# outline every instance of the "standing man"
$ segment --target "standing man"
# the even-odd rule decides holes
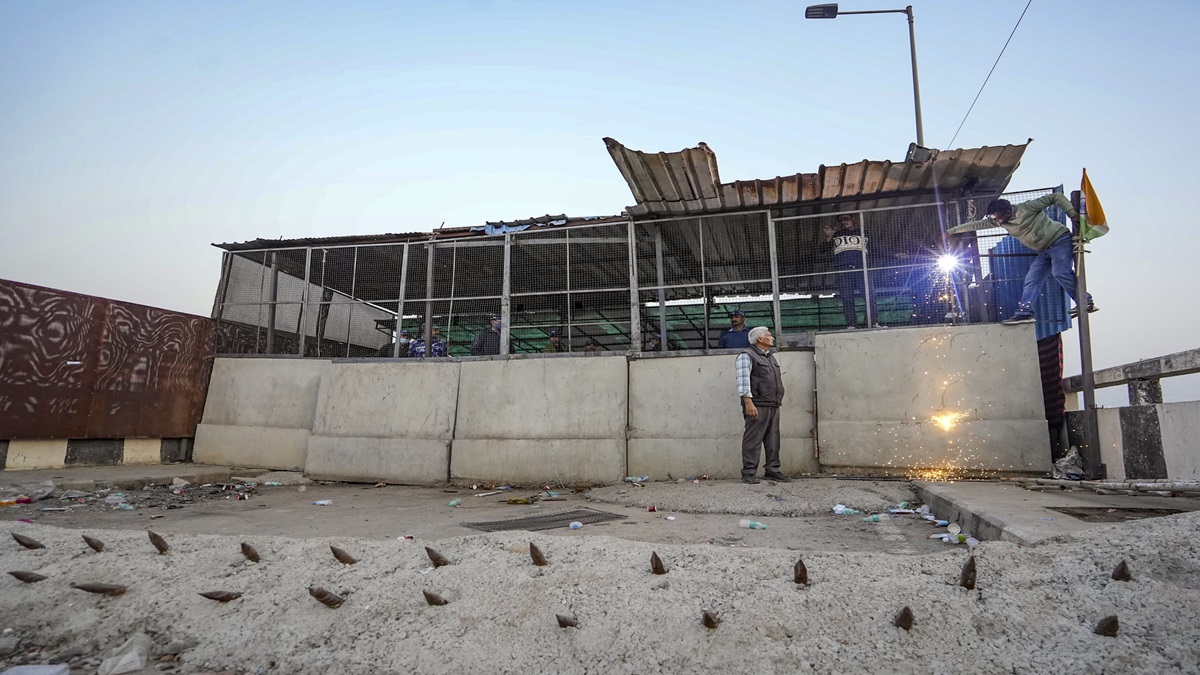
[[[730,322],[732,327],[719,336],[718,349],[730,349],[737,348],[744,349],[750,347],[749,330],[745,326],[745,313],[740,309],[735,309],[729,313]]]
[[[742,482],[755,485],[761,481],[756,476],[759,461],[759,446],[765,449],[765,478],[781,482],[791,482],[780,470],[780,441],[779,410],[785,392],[779,363],[770,351],[774,344],[774,338],[766,327],[759,326],[749,330],[749,341],[753,344],[736,357],[735,370],[738,393],[740,397],[745,425],[742,444]]]
[[[558,353],[568,351],[567,346],[561,342],[561,331],[556,328],[549,331],[549,339],[543,350],[544,353]]]
[[[434,326],[430,330],[432,341],[432,349],[427,352],[424,337],[411,340],[408,347],[408,356],[411,358],[425,358],[426,356],[439,357],[444,357],[448,356],[448,352],[446,343],[440,339],[440,331],[438,327]],[[422,337],[424,334],[424,328],[422,328]]]
[[[490,318],[490,326],[476,335],[471,346],[471,356],[492,355],[500,355],[500,339],[501,317],[493,314]]]
[[[826,225],[823,229],[824,241],[822,245],[825,254],[831,256],[835,273],[835,286],[843,307],[843,314],[848,329],[859,328],[854,296],[856,291],[863,295],[865,309],[863,325],[880,327],[873,293],[869,293],[864,280],[863,271],[866,265],[868,239],[863,233],[853,214],[840,214],[837,218],[837,226]]]
[[[1008,200],[994,199],[987,207],[987,216],[980,220],[964,223],[947,230],[952,235],[985,228],[1002,227],[1027,247],[1038,252],[1025,278],[1023,291],[1014,316],[1000,322],[1006,326],[1035,322],[1032,307],[1048,276],[1052,276],[1077,305],[1071,311],[1071,316],[1078,316],[1079,310],[1073,261],[1072,235],[1068,229],[1045,214],[1043,210],[1053,205],[1061,208],[1072,222],[1079,223],[1079,216],[1068,198],[1060,193],[1053,193],[1024,202],[1014,208]],[[1099,311],[1090,294],[1086,299],[1086,308],[1089,313]]]

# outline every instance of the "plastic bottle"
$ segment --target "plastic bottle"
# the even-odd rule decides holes
[[[888,514],[875,514],[863,517],[862,520],[864,522],[878,522],[885,521],[890,519]]]
[[[739,522],[739,527],[750,529],[767,529],[767,524],[749,519],[741,519]]]
[[[834,513],[840,515],[854,515],[861,514],[860,510],[851,508],[846,506],[842,504],[837,504],[833,509]]]
[[[449,508],[450,507],[457,507],[462,503],[461,499],[456,498],[448,503]]]
[[[323,499],[321,500],[317,500],[312,502],[313,505],[322,506],[332,505],[332,499]]]
[[[577,521],[573,521],[570,525],[570,529],[574,530],[578,530],[579,529],[583,526],[581,522]]]

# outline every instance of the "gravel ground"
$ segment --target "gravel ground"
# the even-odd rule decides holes
[[[34,571],[49,578],[27,585],[6,574],[0,581],[2,624],[0,666],[67,660],[77,673],[94,672],[101,655],[141,630],[152,638],[155,652],[183,650],[145,672],[334,673],[711,673],[813,672],[820,673],[1153,673],[1200,672],[1200,513],[1102,527],[1032,548],[989,541],[977,547],[978,587],[970,592],[955,584],[968,552],[964,546],[922,556],[879,553],[807,553],[773,549],[660,544],[597,536],[559,537],[541,533],[505,533],[456,537],[434,543],[452,564],[433,569],[420,543],[342,538],[252,537],[263,562],[250,564],[239,554],[240,537],[162,533],[172,545],[169,555],[158,555],[143,531],[91,530],[107,544],[102,554],[86,548],[78,530],[1,521],[0,570]],[[98,596],[70,588],[72,581],[127,584],[121,597]],[[346,597],[344,606],[330,610],[308,595],[312,584]],[[1092,634],[1095,622],[1117,614],[1121,630],[1115,638]],[[218,589],[245,594],[227,605],[207,600],[196,593]],[[910,606],[917,621],[910,632],[891,625],[902,606]],[[793,583],[792,568],[801,555],[811,576],[808,587]],[[549,567],[531,566],[527,547],[531,539],[547,554]],[[1131,582],[1112,581],[1111,570],[1123,558],[1134,570]],[[30,535],[46,548],[26,551],[7,532]],[[657,552],[670,570],[661,577],[649,572],[650,552]],[[430,607],[421,598],[423,589],[442,594],[450,604]],[[332,543],[360,560],[343,566],[329,552]],[[705,608],[720,616],[721,626],[711,630],[700,623]],[[574,616],[578,628],[559,629],[554,614]],[[887,503],[897,495],[870,493]]]

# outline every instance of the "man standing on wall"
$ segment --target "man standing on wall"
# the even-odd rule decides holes
[[[987,207],[987,216],[980,220],[964,223],[946,230],[951,234],[1002,226],[1011,235],[1037,254],[1026,275],[1022,294],[1014,315],[1000,322],[1006,326],[1034,322],[1033,306],[1048,276],[1052,276],[1077,305],[1071,311],[1071,316],[1078,316],[1079,310],[1073,261],[1072,237],[1068,228],[1047,216],[1043,210],[1053,205],[1061,208],[1072,222],[1079,223],[1079,216],[1068,198],[1060,193],[1053,193],[1018,204],[1015,210],[1009,201],[1002,199],[993,200]],[[1086,309],[1089,313],[1099,310],[1088,293]]]
[[[740,397],[745,425],[742,444],[742,482],[755,485],[761,481],[756,476],[759,461],[759,446],[765,449],[765,478],[781,482],[791,482],[780,470],[780,441],[779,412],[785,391],[779,363],[770,351],[774,344],[774,338],[765,326],[750,329],[748,338],[751,345],[736,357],[735,370],[738,393]]]
[[[750,347],[749,330],[745,326],[745,313],[740,309],[736,309],[731,311],[729,316],[731,324],[731,328],[723,333],[719,336],[718,349],[732,349],[736,348],[743,349]]]
[[[500,355],[500,337],[501,317],[493,314],[490,318],[490,326],[476,335],[471,347],[471,356],[492,355]]]

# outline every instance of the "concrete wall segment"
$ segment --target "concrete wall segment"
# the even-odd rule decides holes
[[[590,482],[604,484],[617,483],[623,478],[625,469],[626,441],[621,439],[460,439],[454,441],[451,460],[451,478],[458,480],[482,480],[522,484]]]
[[[310,431],[306,429],[287,429],[267,427],[223,425],[201,423],[197,428],[196,444],[193,453],[193,461],[200,464],[278,469],[283,470],[302,470],[306,462]]]
[[[368,482],[383,481],[405,484],[428,485],[442,483],[447,480],[449,461],[449,441],[434,439],[312,436],[309,440],[305,473],[314,479]]]
[[[628,368],[625,359],[547,358],[501,361],[465,362],[461,364],[456,439],[625,439],[628,403]]]
[[[1168,403],[1158,405],[1164,452],[1168,477],[1177,480],[1200,480],[1200,452],[1196,451],[1200,435],[1200,401],[1178,403]]]
[[[406,439],[437,439],[448,440],[452,438],[458,394],[460,364],[456,362],[390,362],[334,362],[326,370],[317,399],[313,433],[320,436],[349,436]]]
[[[319,388],[325,371],[330,367],[330,361],[317,359],[282,359],[216,358],[214,365],[202,421],[206,424],[312,430]]]

